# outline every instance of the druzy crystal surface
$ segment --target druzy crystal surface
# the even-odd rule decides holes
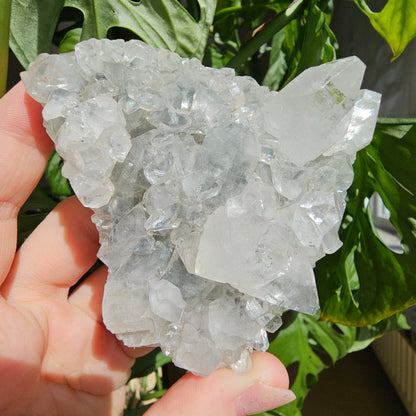
[[[139,41],[91,40],[76,45],[75,52],[62,55],[41,54],[22,77],[28,93],[43,105],[44,125],[64,160],[63,171],[81,202],[95,211],[92,218],[100,234],[99,258],[108,266],[109,271],[103,299],[103,317],[106,327],[128,346],[159,346],[177,365],[204,376],[221,366],[230,366],[238,373],[250,369],[252,348],[265,352],[268,347],[267,331],[275,331],[281,323],[280,316],[285,308],[313,314],[319,307],[313,272],[314,263],[326,253],[332,253],[341,246],[338,231],[345,206],[346,191],[353,179],[352,165],[356,152],[371,141],[379,104],[379,94],[360,89],[365,66],[359,59],[352,57],[308,69],[278,93],[269,91],[248,77],[236,77],[233,70],[205,68],[195,59],[183,59],[171,52],[152,48]]]

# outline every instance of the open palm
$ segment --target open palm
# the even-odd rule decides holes
[[[58,205],[35,230],[16,253],[17,215],[19,209],[38,182],[53,146],[42,126],[40,106],[24,93],[23,85],[19,84],[0,101],[0,374],[0,413],[5,416],[56,416],[81,416],[85,415],[110,416],[121,414],[124,402],[124,387],[135,357],[146,353],[148,348],[130,349],[123,346],[103,325],[101,313],[102,291],[108,271],[103,267],[94,272],[70,293],[71,289],[95,262],[99,236],[90,220],[91,212],[82,206],[75,197],[69,198]],[[286,371],[279,361],[269,354],[254,354],[253,371],[243,375],[236,375],[231,370],[220,369],[207,378],[196,377],[190,374],[181,379],[147,414],[151,416],[163,415],[238,416],[255,413],[286,403],[295,397],[287,390],[288,380]]]

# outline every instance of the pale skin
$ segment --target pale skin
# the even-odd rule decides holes
[[[0,331],[0,414],[4,416],[90,416],[116,416],[122,414],[124,402],[124,386],[135,358],[149,352],[147,348],[130,349],[123,346],[103,325],[101,311],[102,294],[107,272],[103,266],[91,275],[69,295],[69,291],[95,262],[99,236],[90,220],[91,211],[83,207],[75,197],[69,198],[58,205],[35,230],[16,253],[17,217],[19,209],[39,181],[53,146],[42,126],[41,107],[28,96],[21,82],[0,100]],[[253,354],[253,370],[240,376],[227,369],[219,369],[206,379],[189,374],[175,384],[163,398],[147,412],[147,416],[169,415],[194,416],[241,416],[267,410],[293,400],[293,395],[288,389],[288,375],[282,364],[273,355],[257,353]]]

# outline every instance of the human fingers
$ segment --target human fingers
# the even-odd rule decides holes
[[[11,265],[16,249],[17,221],[17,214],[21,206],[30,194],[40,178],[47,162],[49,155],[54,148],[42,125],[41,106],[26,94],[22,83],[19,83],[0,100],[0,149],[0,234],[0,285],[3,281]]]
[[[75,291],[70,295],[68,300],[71,305],[75,306],[87,314],[89,317],[98,322],[102,322],[102,302],[104,286],[106,281],[108,272],[106,266],[102,266],[95,271],[77,287]]]
[[[24,300],[46,297],[52,297],[56,300],[66,300],[69,290],[90,268],[95,262],[99,245],[97,231],[90,219],[92,212],[81,205],[77,198],[70,197],[60,203],[32,233],[21,247],[17,253],[9,274],[3,286],[3,295],[10,301],[23,299]]]
[[[83,391],[95,395],[105,395],[122,386],[127,382],[134,360],[122,351],[116,338],[106,330],[103,324],[91,319],[80,310],[67,303],[47,302],[42,302],[42,311],[48,318],[47,327],[47,347],[42,362],[42,373],[44,378],[56,384],[65,384],[75,391]]]
[[[123,413],[123,409],[125,401],[125,385],[108,394],[102,395],[95,395],[80,391],[76,394],[64,384],[56,384],[48,387],[46,394],[52,394],[55,399],[55,405],[56,411],[59,416],[89,416],[93,415],[102,416],[121,416]],[[50,411],[46,410],[43,414],[50,415]],[[99,378],[96,382],[100,382]],[[40,396],[39,400],[43,400]]]
[[[165,415],[178,416],[242,416],[255,414],[281,406],[294,400],[295,396],[288,388],[289,383],[287,371],[279,360],[271,354],[253,352],[253,366],[250,372],[243,374],[237,374],[229,369],[219,369],[206,378],[198,377],[191,374],[187,374],[171,387],[165,395],[146,412],[145,416],[161,416]]]

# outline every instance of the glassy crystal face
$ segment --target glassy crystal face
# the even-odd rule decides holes
[[[46,128],[64,161],[63,171],[81,202],[95,211],[92,219],[100,234],[99,258],[108,266],[109,272],[103,299],[103,316],[106,327],[128,346],[160,345],[176,364],[200,375],[207,375],[220,366],[229,366],[238,372],[247,371],[251,366],[250,354],[253,349],[264,351],[269,347],[266,331],[275,331],[280,325],[280,315],[285,308],[313,314],[319,307],[313,272],[315,261],[341,247],[338,230],[344,211],[346,190],[353,180],[352,164],[356,152],[371,140],[376,121],[380,97],[376,92],[359,90],[365,66],[355,56],[308,69],[278,93],[269,91],[248,77],[236,77],[233,70],[205,68],[196,59],[182,59],[176,54],[150,47],[139,41],[91,40],[76,45],[75,52],[63,55],[41,55],[21,77],[29,94],[44,105],[43,115]]]

